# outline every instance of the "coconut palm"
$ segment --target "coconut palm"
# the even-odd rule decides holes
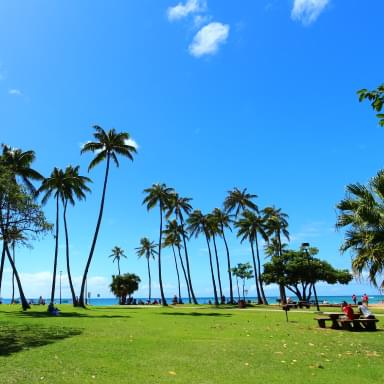
[[[234,213],[235,218],[243,211],[246,209],[258,211],[257,205],[252,201],[258,196],[253,194],[247,193],[247,187],[242,190],[235,187],[230,192],[229,190],[224,202],[224,208],[227,213]]]
[[[384,269],[384,170],[380,170],[368,183],[366,186],[358,183],[347,185],[346,197],[337,205],[339,212],[337,222],[337,228],[347,228],[344,241],[341,247],[341,252],[351,251],[353,255],[352,266],[354,272],[360,275],[365,271],[368,271],[368,277],[372,284],[377,287],[384,288],[384,280],[381,281]]]
[[[96,141],[86,143],[81,150],[81,154],[88,152],[94,152],[96,155],[89,165],[87,170],[89,171],[105,160],[106,164],[103,188],[99,212],[95,231],[83,276],[82,281],[79,300],[79,305],[85,308],[85,286],[88,273],[94,252],[102,219],[103,213],[108,179],[111,159],[118,168],[119,166],[118,155],[125,157],[133,161],[133,156],[136,152],[136,148],[129,144],[130,135],[125,132],[116,132],[115,128],[107,131],[97,125],[94,126],[95,131],[93,135]]]
[[[288,221],[288,215],[284,213],[279,209],[273,206],[271,207],[267,207],[263,209],[264,218],[265,226],[265,231],[268,238],[270,238],[273,234],[277,241],[277,249],[278,253],[276,255],[281,257],[283,252],[283,246],[281,237],[284,236],[289,242]],[[286,302],[286,298],[285,289],[284,285],[280,284],[279,286],[281,302],[284,303]]]
[[[147,237],[145,237],[140,240],[140,247],[135,248],[137,254],[139,258],[144,256],[146,258],[147,262],[148,273],[149,287],[149,295],[148,300],[150,304],[151,300],[151,278],[150,263],[150,259],[154,259],[158,252],[156,250],[157,245]]]
[[[184,229],[184,218],[183,214],[189,215],[192,209],[190,202],[193,199],[185,197],[181,197],[176,193],[174,193],[169,201],[166,214],[167,220],[175,212],[176,219],[180,224],[181,233],[183,241],[184,250],[189,289],[192,300],[194,304],[198,304],[197,300],[194,293],[191,276],[190,269],[189,259],[187,245],[187,237],[186,233]]]
[[[115,246],[112,250],[112,254],[108,256],[113,258],[113,262],[117,261],[118,269],[118,275],[121,275],[120,266],[120,262],[121,258],[126,258],[128,257],[124,254],[124,250],[121,248],[117,246]]]
[[[67,221],[67,208],[69,203],[73,206],[75,203],[75,198],[82,201],[86,197],[85,193],[90,192],[90,188],[86,184],[91,182],[91,179],[87,177],[79,175],[79,166],[74,167],[70,165],[65,170],[64,180],[62,200],[63,208],[63,217],[65,237],[66,249],[66,263],[68,279],[71,293],[72,297],[72,302],[74,306],[78,306],[78,302],[73,285],[70,266],[69,243],[69,237]]]
[[[224,229],[227,228],[231,230],[230,224],[232,220],[231,221],[231,216],[227,213],[218,208],[215,208],[212,213],[212,218],[216,221],[219,226],[220,230],[218,234],[222,237],[225,245],[227,257],[227,268],[230,287],[230,303],[233,303],[234,300],[233,295],[233,286],[232,281],[231,268],[230,255],[228,245],[226,240],[225,233]]]
[[[146,204],[148,211],[158,205],[159,205],[160,217],[159,241],[158,246],[158,261],[159,281],[161,298],[163,306],[167,306],[163,288],[161,268],[161,248],[162,244],[163,224],[163,212],[169,204],[169,202],[174,191],[173,189],[168,187],[163,183],[154,184],[149,188],[145,189],[144,191],[147,195],[144,199],[142,204]]]
[[[216,286],[213,267],[212,259],[212,255],[210,245],[210,236],[209,225],[207,216],[203,215],[200,210],[194,210],[190,215],[187,221],[188,225],[188,230],[192,236],[198,237],[200,234],[204,234],[205,236],[209,254],[210,269],[211,273],[212,282],[214,297],[214,301],[215,305],[219,305]]]

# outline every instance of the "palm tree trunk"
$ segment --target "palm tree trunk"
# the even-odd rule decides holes
[[[30,308],[30,306],[27,301],[25,296],[18,273],[14,264],[9,250],[8,245],[6,241],[4,241],[5,249],[6,253],[12,269],[15,274],[16,281],[17,283],[20,296],[20,300],[22,305],[23,310],[26,310]]]
[[[4,236],[7,232],[9,225],[10,208],[10,204],[8,201],[7,207],[7,211],[5,220],[5,224],[3,221],[3,216],[1,213],[1,209],[0,212],[0,218],[1,232],[4,239]],[[2,283],[4,270],[5,258],[6,254],[5,247],[5,243],[3,239],[3,245],[1,261],[0,266],[0,299],[1,297],[1,293]]]
[[[59,232],[59,194],[57,194],[56,199],[56,217],[55,246],[54,265],[52,283],[51,293],[50,302],[52,304],[54,304],[55,291],[56,277],[57,264],[58,252]]]
[[[1,296],[2,279],[4,268],[5,258],[6,254],[5,247],[5,242],[3,241],[2,253],[0,265],[0,298]]]
[[[218,255],[216,243],[215,239],[215,235],[212,236],[213,240],[214,248],[216,261],[217,271],[219,287],[220,297],[220,303],[223,296],[221,281],[220,271]]]
[[[257,300],[258,304],[262,304],[261,295],[259,287],[258,274],[256,266],[255,256],[253,242],[250,238],[250,242],[252,253],[252,258],[254,270],[255,279],[257,294]]]
[[[172,246],[172,248],[174,259],[176,269],[178,285],[178,292],[179,294],[178,301],[180,304],[181,298],[181,292],[180,281],[180,277],[177,262],[176,255],[173,243]]]
[[[72,299],[73,306],[76,307],[78,306],[78,302],[75,293],[72,280],[70,268],[69,247],[69,237],[67,225],[66,214],[68,201],[66,200],[64,204],[63,218],[65,235],[66,249],[66,261],[67,271],[69,283]]]
[[[286,297],[285,288],[283,284],[279,284],[279,288],[280,294],[281,304],[285,304],[286,302]],[[282,257],[282,246],[281,241],[280,230],[277,231],[277,236],[279,247],[279,256]]]
[[[255,239],[256,251],[257,263],[259,280],[260,288],[261,295],[263,304],[268,305],[268,302],[266,298],[263,286],[263,282],[262,278],[261,267],[260,257],[259,250],[257,234],[256,233]]]
[[[243,279],[242,290],[243,296],[243,300],[245,303],[245,279]]]
[[[159,279],[160,291],[162,304],[163,306],[167,306],[167,304],[164,293],[162,281],[161,264],[161,251],[162,235],[162,231],[163,215],[162,217],[163,211],[163,206],[161,201],[160,203],[160,231],[159,235],[158,254],[158,263]]]
[[[149,259],[147,256],[147,264],[148,270],[149,286],[149,296],[148,300],[150,304],[151,302],[151,277],[150,266]]]
[[[13,270],[12,275],[12,294],[11,303],[14,303],[15,297],[15,274]],[[13,241],[12,244],[12,256],[14,264],[15,264],[15,241]]]
[[[238,301],[240,301],[240,292],[238,280],[238,277],[236,277],[237,288],[238,292]]]
[[[117,262],[118,266],[118,271],[119,277],[121,275],[120,266],[120,261],[118,258]]]
[[[207,245],[208,246],[209,256],[210,266],[212,282],[214,294],[214,304],[217,305],[218,305],[218,301],[216,285],[215,280],[213,267],[211,250],[210,247],[208,235],[209,234],[205,233]]]
[[[108,178],[110,165],[110,155],[108,152],[107,159],[106,170],[105,175],[102,195],[100,207],[99,214],[95,231],[90,251],[83,276],[80,293],[79,301],[79,305],[85,308],[85,303],[84,299],[85,293],[85,286],[89,268],[93,255],[102,219],[105,200],[106,189],[107,185]]]
[[[183,272],[187,287],[189,303],[191,304],[192,303],[191,299],[191,295],[190,290],[188,278],[186,272],[184,265],[184,264],[181,253],[180,246],[178,246],[178,251],[180,263],[182,268]]]
[[[224,232],[224,227],[221,223],[221,227],[223,239],[225,245],[227,256],[227,261],[228,275],[230,287],[230,303],[232,304],[234,300],[233,295],[233,289],[232,280],[231,269],[230,256],[228,247]]]
[[[197,299],[196,299],[192,285],[192,283],[190,271],[189,258],[188,254],[186,241],[186,237],[184,233],[184,224],[183,217],[181,213],[179,213],[180,223],[182,231],[182,235],[183,239],[184,250],[186,262],[187,272],[189,284],[189,287],[192,298],[192,300],[194,304],[198,304]]]

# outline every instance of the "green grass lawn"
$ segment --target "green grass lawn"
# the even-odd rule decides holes
[[[352,332],[318,328],[312,311],[290,311],[288,324],[283,311],[262,308],[241,310],[200,307],[179,308],[98,307],[87,310],[76,310],[67,305],[61,306],[62,314],[58,317],[47,316],[45,308],[36,306],[24,314],[18,307],[0,304],[0,383],[200,383],[336,383],[379,383],[384,381],[384,317],[380,317],[379,330],[375,332]]]

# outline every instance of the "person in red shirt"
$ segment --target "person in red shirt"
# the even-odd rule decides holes
[[[367,306],[368,304],[368,296],[365,292],[364,295],[362,297],[362,302],[366,302]]]
[[[354,320],[354,313],[351,305],[344,301],[342,304],[342,310],[348,318],[350,320]]]

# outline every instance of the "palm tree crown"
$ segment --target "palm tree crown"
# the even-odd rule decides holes
[[[225,211],[229,213],[235,211],[235,216],[236,218],[241,211],[247,209],[253,210],[257,211],[258,209],[257,205],[251,200],[257,198],[257,195],[247,193],[247,187],[242,190],[236,188],[232,189],[234,190],[228,191],[228,195],[225,199],[224,203],[224,207]]]
[[[146,237],[145,237],[140,240],[140,246],[136,248],[135,249],[137,254],[139,258],[144,256],[147,259],[154,259],[157,254],[157,249],[156,251],[157,245],[154,241],[150,241],[150,239]]]
[[[172,201],[174,191],[173,188],[168,187],[163,183],[153,184],[150,188],[148,188],[143,191],[147,194],[142,203],[147,205],[147,210],[153,209],[159,203],[162,209],[163,209],[169,206],[171,199]]]
[[[237,236],[241,238],[241,242],[247,239],[251,241],[255,241],[258,232],[265,241],[268,238],[265,231],[265,223],[262,217],[261,217],[255,213],[248,210],[245,210],[242,214],[241,218],[235,223],[235,227],[239,229],[238,230]]]

